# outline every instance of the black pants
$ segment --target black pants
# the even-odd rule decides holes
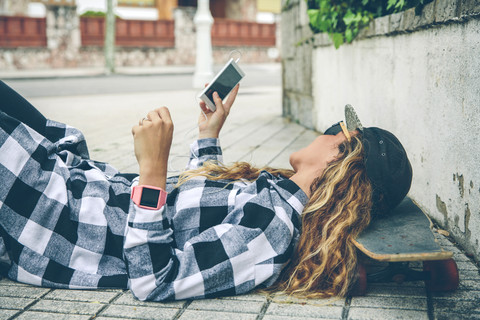
[[[47,119],[34,107],[24,98],[10,87],[0,80],[0,110],[12,117],[24,123],[39,133],[45,135]]]

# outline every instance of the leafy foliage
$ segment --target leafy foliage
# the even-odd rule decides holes
[[[330,0],[306,0],[308,5],[308,14],[312,30],[316,33],[324,32],[328,33],[336,48],[346,42],[351,43],[358,34],[361,28],[367,26],[372,19],[411,8],[425,5],[433,0]]]
[[[93,11],[89,10],[91,11],[87,11],[82,14],[81,17],[105,17],[106,13],[101,11]]]
[[[106,13],[102,11],[93,11],[89,10],[91,11],[87,11],[80,15],[81,17],[85,17],[92,18],[90,17],[97,18],[104,18],[106,17]],[[114,16],[117,18],[121,18],[120,16],[116,15]]]

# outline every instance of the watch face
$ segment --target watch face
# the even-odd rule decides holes
[[[140,201],[140,205],[153,208],[156,208],[158,203],[160,192],[160,190],[151,189],[144,187],[142,193]]]

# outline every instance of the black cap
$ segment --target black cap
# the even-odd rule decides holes
[[[359,120],[355,111],[351,105],[345,106],[345,114],[347,129],[352,131],[357,129],[362,132],[362,138],[365,149],[365,163],[367,175],[371,182],[374,190],[373,200],[382,203],[374,203],[374,208],[381,208],[392,209],[400,203],[407,194],[411,186],[413,171],[405,150],[399,140],[389,131],[375,127],[364,128]],[[339,126],[334,126],[325,131],[325,134],[335,134],[339,132]]]

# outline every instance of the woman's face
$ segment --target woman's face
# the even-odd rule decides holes
[[[332,161],[338,156],[339,152],[338,146],[346,140],[346,138],[343,132],[340,132],[336,135],[322,135],[316,138],[311,144],[304,148],[291,154],[290,157],[290,163],[295,172],[303,171],[309,173],[319,176],[327,166],[328,163]]]

